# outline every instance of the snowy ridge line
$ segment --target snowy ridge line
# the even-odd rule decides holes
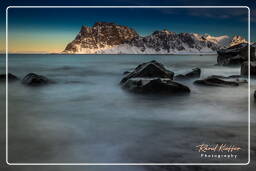
[[[65,54],[199,54],[216,54],[218,50],[242,43],[248,43],[245,39],[240,36],[236,36],[230,37],[226,35],[216,37],[208,34],[186,33],[176,33],[165,29],[165,30],[156,31],[151,34],[147,36],[141,36],[133,29],[126,26],[118,25],[114,23],[102,22],[96,22],[92,27],[82,26],[80,31],[72,42],[70,42],[62,53]]]

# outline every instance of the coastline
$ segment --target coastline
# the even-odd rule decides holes
[[[158,56],[163,55],[176,55],[180,56],[187,55],[217,55],[217,53],[177,53],[161,54],[148,54],[144,53],[138,54],[140,53],[136,54],[121,53],[111,54],[112,53],[107,54],[103,53],[105,54],[93,53],[95,54],[81,53],[8,53],[8,55],[160,55]],[[0,55],[6,55],[6,53],[0,53]]]

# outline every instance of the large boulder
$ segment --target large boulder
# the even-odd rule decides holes
[[[132,92],[146,94],[154,93],[155,94],[162,94],[160,93],[166,94],[185,93],[189,93],[190,91],[190,89],[188,87],[176,82],[175,82],[168,78],[130,78],[122,85],[123,87],[124,88]]]
[[[23,78],[22,83],[26,85],[35,86],[45,85],[51,83],[53,83],[53,81],[44,76],[35,74],[34,73],[30,73],[28,74]]]
[[[250,72],[251,76],[256,76],[256,61],[252,61],[254,62],[250,62]],[[248,62],[244,62],[241,66],[241,75],[248,75]]]
[[[231,76],[229,77],[220,76],[216,75],[212,75],[214,76],[210,76],[204,79],[194,81],[194,84],[209,86],[239,86],[239,84],[243,83],[247,83],[247,80],[243,79],[235,78]]]
[[[143,77],[148,78],[166,78],[173,79],[174,74],[173,72],[166,69],[162,64],[158,62],[153,60],[153,61],[148,62],[141,64],[135,68],[132,72],[128,73],[125,76],[121,81],[121,83],[124,83],[131,78]]]
[[[217,51],[218,55],[217,62],[219,65],[239,65],[246,61],[248,61],[248,43],[240,43],[242,44],[238,44],[225,49],[220,49],[222,50]],[[250,48],[251,60],[255,60],[255,45],[253,44]]]
[[[8,78],[8,82],[16,81],[20,79],[16,76],[10,73],[6,74],[8,75],[4,74],[0,74],[0,82],[5,82],[6,80],[6,78]]]
[[[177,80],[185,79],[196,78],[200,77],[201,73],[201,69],[199,68],[193,68],[192,71],[190,71],[184,74],[180,74],[175,76],[174,79]]]

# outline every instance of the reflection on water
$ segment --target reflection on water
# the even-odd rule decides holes
[[[58,82],[54,84],[37,88],[23,86],[18,82],[9,84],[9,162],[16,162],[140,162],[224,162],[247,162],[247,150],[248,90],[246,84],[236,87],[206,87],[193,85],[193,80],[182,82],[191,88],[191,94],[187,96],[172,96],[168,97],[158,96],[147,96],[131,94],[122,90],[119,85],[123,72],[132,69],[141,63],[155,59],[164,64],[169,69],[178,74],[196,67],[202,68],[202,78],[211,75],[234,75],[240,72],[238,67],[225,67],[215,66],[217,56],[189,56],[141,55],[9,55],[9,71],[21,78],[30,72],[42,74]],[[238,159],[234,160],[201,159],[199,153],[195,150],[195,146],[203,143],[212,144],[220,143],[235,144],[245,149],[240,152]],[[0,101],[1,113],[4,113],[5,101]],[[0,71],[4,73],[4,61],[1,57]],[[1,99],[5,98],[5,92],[1,91]],[[0,84],[2,91],[5,85]]]

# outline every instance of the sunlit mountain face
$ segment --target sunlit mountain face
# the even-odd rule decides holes
[[[102,22],[97,22],[91,27],[86,26],[82,26],[81,30],[73,41],[67,45],[63,53],[70,53],[93,54],[161,54],[188,53],[216,53],[218,50],[232,46],[242,43],[248,43],[245,39],[240,36],[236,36],[230,37],[226,35],[216,37],[206,34],[203,35],[194,33],[177,33],[166,30],[155,31],[151,34],[147,36],[141,36],[133,29],[126,26],[118,25],[114,23]]]

